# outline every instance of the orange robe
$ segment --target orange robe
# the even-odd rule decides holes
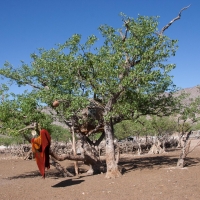
[[[51,137],[47,130],[43,129],[40,132],[40,136],[31,140],[32,146],[32,150],[34,154],[36,162],[40,172],[43,177],[44,179],[45,177],[45,168],[49,169],[50,168],[49,157],[49,152],[51,141]]]

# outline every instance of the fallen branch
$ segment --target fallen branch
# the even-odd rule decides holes
[[[75,176],[68,171],[68,170],[63,167],[52,157],[51,158],[51,163],[50,164],[56,168],[61,174],[62,172],[63,177],[71,177]]]

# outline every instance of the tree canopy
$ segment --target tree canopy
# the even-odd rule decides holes
[[[0,71],[0,74],[15,81],[19,86],[28,84],[33,87],[33,99],[46,105],[51,106],[53,100],[58,99],[67,101],[67,110],[65,107],[65,114],[67,118],[75,111],[85,107],[89,98],[97,97],[104,105],[112,104],[112,109],[109,107],[109,115],[115,118],[122,116],[126,119],[136,117],[140,114],[164,114],[168,112],[172,102],[171,93],[175,91],[175,86],[174,86],[169,73],[176,65],[165,62],[169,57],[175,55],[177,47],[177,41],[169,39],[168,37],[157,33],[158,17],[148,17],[140,16],[136,19],[130,18],[122,14],[122,19],[125,21],[124,26],[125,32],[123,36],[121,29],[115,29],[107,25],[100,26],[99,29],[105,39],[102,47],[95,47],[95,43],[97,39],[95,35],[90,36],[85,43],[81,44],[81,35],[75,34],[63,44],[55,48],[49,50],[39,49],[39,54],[31,54],[32,61],[30,66],[24,63],[19,69],[6,62],[4,66]],[[164,94],[168,92],[167,96]]]

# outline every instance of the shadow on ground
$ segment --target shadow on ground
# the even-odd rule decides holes
[[[60,187],[66,187],[74,185],[79,184],[85,181],[83,180],[73,180],[75,179],[71,180],[73,179],[67,179],[69,180],[65,180],[58,183],[52,186],[53,187],[55,188]]]
[[[34,178],[39,177],[43,178],[42,177],[39,171],[40,170],[34,170],[36,171],[31,171],[21,174],[19,174],[19,175],[6,178],[6,179],[10,180],[24,178],[22,179],[29,178]],[[51,178],[55,179],[62,178],[64,177],[62,173],[57,170],[53,167],[50,168],[52,169],[47,170],[45,173],[46,178]],[[68,170],[70,173],[75,174],[74,170],[74,166],[68,166],[67,170]],[[82,168],[80,167],[79,171],[81,172],[79,173],[85,173],[86,171]]]
[[[157,169],[161,168],[170,167],[176,167],[177,163],[178,157],[177,155],[170,156],[166,154],[161,154],[163,155],[147,155],[139,157],[135,157],[132,155],[127,155],[127,156],[120,159],[119,166],[123,169],[121,173],[127,173],[130,171],[149,169],[157,168]],[[38,170],[34,170],[36,171],[31,171],[26,173],[15,176],[10,177],[6,178],[9,180],[23,178],[30,178],[41,177],[41,175]],[[62,173],[61,173],[54,168],[52,167],[51,169],[46,172],[46,177],[49,178],[55,178],[53,179],[63,178],[63,177]],[[185,159],[186,163],[186,167],[195,166],[200,166],[200,158],[194,158],[188,157]],[[77,181],[77,183],[76,182],[76,181],[70,179],[60,183],[61,185],[65,185],[65,183],[67,187],[68,182],[71,180],[69,185],[73,184],[71,182],[74,184],[78,184],[81,180]],[[80,166],[80,178],[87,176],[85,169]],[[74,169],[74,165],[67,167],[67,170],[73,173]],[[105,160],[102,160],[102,165],[106,166],[105,165]],[[54,187],[66,187],[64,186],[63,186],[58,185]]]
[[[121,165],[124,169],[125,167],[125,173],[128,173],[129,171],[136,170],[150,169],[157,168],[172,167],[176,167],[178,159],[177,157],[171,156],[161,155],[163,156],[149,157],[142,157],[134,158],[131,160],[128,158],[124,158],[120,161],[119,165]],[[195,166],[200,165],[200,159],[198,158],[194,158],[188,157],[185,159],[186,165],[186,167]]]

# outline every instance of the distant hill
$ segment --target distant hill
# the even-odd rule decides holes
[[[63,127],[61,128],[65,128],[69,129],[69,128],[64,122],[60,122],[59,119],[60,118],[56,116],[56,114],[55,110],[54,110],[49,107],[47,107],[45,108],[41,111],[45,113],[53,116],[54,120],[52,124],[59,126]]]
[[[186,88],[182,89],[177,92],[176,94],[177,96],[181,94],[183,92],[187,93],[188,95],[189,93],[188,99],[187,97],[185,103],[189,103],[192,98],[193,100],[197,98],[199,95],[200,97],[200,86],[194,86],[196,87]]]

